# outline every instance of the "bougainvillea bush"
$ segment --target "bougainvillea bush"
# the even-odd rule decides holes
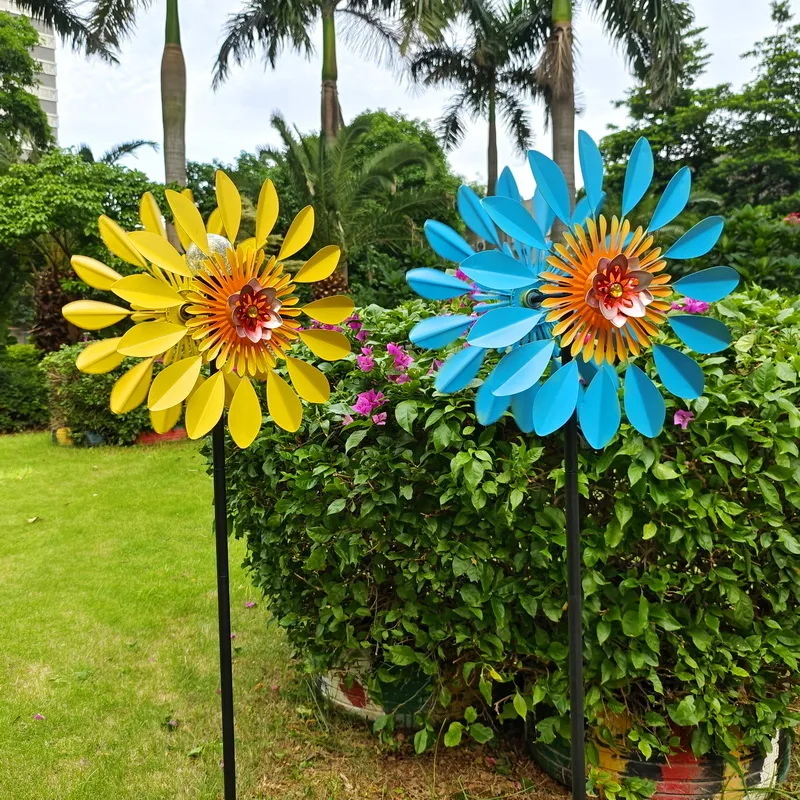
[[[525,716],[546,741],[567,733],[567,634],[562,439],[521,436],[508,416],[488,429],[476,424],[470,391],[447,397],[434,392],[434,355],[407,347],[407,332],[430,308],[413,301],[389,312],[370,307],[348,326],[356,345],[352,362],[330,366],[334,403],[309,414],[297,435],[269,426],[250,449],[229,456],[229,499],[233,530],[247,539],[249,568],[301,661],[312,674],[367,658],[387,681],[399,671],[428,675],[434,688],[429,712],[454,714],[444,742],[454,745],[466,732],[483,741],[505,718]],[[794,725],[800,688],[800,459],[798,452],[800,373],[800,302],[760,289],[733,296],[709,311],[723,316],[735,334],[730,350],[704,360],[708,384],[703,397],[688,404],[673,400],[664,432],[657,440],[645,440],[626,425],[604,452],[581,449],[583,520],[587,713],[594,738],[602,738],[624,718],[628,745],[647,756],[675,745],[678,729],[687,728],[696,753],[764,745],[776,729]],[[416,736],[418,750],[432,743],[440,727],[427,724]]]

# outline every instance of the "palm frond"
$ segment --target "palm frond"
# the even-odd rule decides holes
[[[309,34],[319,13],[319,5],[313,0],[302,0],[290,3],[279,0],[248,0],[240,13],[230,15],[224,27],[224,38],[213,69],[213,87],[217,89],[228,76],[231,62],[240,65],[255,55],[258,48],[262,47],[264,62],[274,69],[279,54],[287,48],[309,56],[315,51]]]
[[[437,133],[445,150],[450,150],[459,145],[463,139],[466,132],[466,124],[465,117],[467,113],[474,114],[474,110],[470,108],[469,97],[466,92],[461,92],[450,99],[449,103],[436,125]]]
[[[151,4],[153,0],[95,0],[89,19],[89,24],[93,32],[103,41],[115,48],[119,46],[121,40],[133,31],[137,11],[147,9]]]
[[[500,117],[511,136],[515,146],[519,152],[524,154],[533,144],[533,133],[531,121],[528,111],[515,94],[498,90],[496,97],[497,106]]]
[[[127,155],[135,155],[137,150],[143,147],[149,147],[157,152],[159,148],[158,143],[152,140],[132,140],[130,141],[121,143],[107,150],[101,157],[101,161],[108,164],[116,164],[119,160]]]
[[[457,46],[435,45],[421,49],[410,59],[409,66],[410,74],[413,81],[427,86],[458,85],[473,84],[476,79],[477,70],[469,52],[464,48]]]
[[[363,55],[365,59],[390,67],[396,64],[402,38],[402,32],[396,22],[381,15],[370,9],[364,10],[347,7],[339,7],[337,16],[345,21],[340,29],[343,38],[348,44]]]

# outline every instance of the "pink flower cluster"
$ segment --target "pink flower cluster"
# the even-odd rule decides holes
[[[364,328],[359,315],[355,313],[345,320],[344,324],[348,326],[351,330],[355,332],[355,339],[360,342],[368,341],[369,336],[369,332]]]
[[[785,217],[783,221],[789,224],[798,225],[800,224],[800,212],[792,212]]]
[[[357,362],[359,369],[363,372],[370,372],[375,366],[375,361],[373,357],[373,347],[361,347],[361,355],[357,356]]]
[[[411,379],[407,372],[408,368],[413,364],[414,360],[401,346],[394,343],[389,343],[386,347],[387,353],[393,357],[393,369],[397,372],[387,375],[387,379],[397,384],[403,384],[409,382]]]
[[[670,305],[673,310],[680,310],[690,314],[703,314],[707,312],[710,307],[709,303],[702,301],[698,301],[687,297],[685,300],[679,302],[675,302]]]

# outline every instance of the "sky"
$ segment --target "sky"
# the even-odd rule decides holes
[[[181,35],[187,67],[187,156],[188,160],[231,162],[240,151],[253,151],[261,145],[278,143],[268,120],[277,111],[304,132],[319,128],[320,68],[319,51],[309,59],[287,51],[279,60],[276,70],[266,69],[258,57],[243,67],[233,67],[226,83],[216,92],[211,89],[211,71],[218,50],[226,17],[240,7],[243,0],[181,0]],[[124,46],[118,66],[83,57],[60,44],[58,54],[59,144],[64,147],[88,143],[96,155],[123,141],[145,138],[161,142],[160,89],[160,63],[164,37],[164,0],[155,0],[150,8],[140,14],[136,30]],[[728,82],[738,87],[752,76],[752,62],[739,57],[757,41],[773,31],[768,0],[693,0],[698,27],[705,27],[712,62],[700,85]],[[434,123],[451,94],[446,90],[419,90],[393,71],[376,66],[340,39],[338,43],[340,101],[346,121],[368,109],[384,108]],[[576,126],[598,139],[608,131],[609,124],[625,125],[625,111],[614,108],[613,101],[622,98],[632,83],[622,57],[606,39],[598,22],[585,14],[574,20],[579,49],[576,80],[583,109]],[[454,170],[468,180],[486,182],[486,122],[474,120],[463,143],[448,155]],[[532,194],[533,181],[524,156],[517,152],[504,132],[499,133],[499,163],[512,169],[524,196]],[[162,153],[140,150],[138,158],[128,157],[124,163],[147,172],[153,180],[164,180]],[[541,105],[532,104],[536,148],[550,155],[551,150]],[[792,9],[800,19],[800,0],[792,0]],[[321,44],[319,29],[312,39]]]

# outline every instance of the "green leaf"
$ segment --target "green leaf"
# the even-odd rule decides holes
[[[758,484],[761,490],[763,497],[767,504],[780,511],[783,508],[778,491],[770,482],[759,475],[757,478]]]
[[[520,693],[515,693],[512,703],[517,715],[523,719],[525,719],[527,715],[528,711],[527,703]]]
[[[410,646],[404,645],[395,645],[387,648],[389,653],[391,662],[399,666],[407,666],[415,663],[419,660],[417,654]]]
[[[397,404],[395,411],[395,417],[400,427],[412,434],[413,424],[417,417],[419,412],[418,403],[413,400],[404,400]]]
[[[461,742],[464,729],[463,724],[457,721],[452,721],[444,737],[444,742],[445,746],[450,747],[458,746]]]
[[[657,528],[656,524],[652,522],[648,522],[643,526],[643,530],[642,535],[643,540],[647,540],[651,539],[655,536],[657,532]]]
[[[469,726],[469,734],[477,743],[482,744],[487,742],[494,738],[494,733],[492,729],[480,723],[475,723]]]
[[[770,361],[765,361],[752,375],[755,390],[763,395],[770,391],[775,387],[777,380],[775,367]]]
[[[652,470],[654,477],[660,480],[671,480],[680,477],[679,473],[675,471],[673,467],[667,464],[662,463],[658,463],[654,465]]]
[[[597,624],[597,634],[598,642],[602,645],[610,636],[612,628],[611,624],[606,619],[601,619]]]
[[[357,430],[350,434],[347,439],[345,445],[345,453],[347,453],[359,444],[364,439],[368,432],[368,429]]]
[[[472,706],[468,706],[464,713],[465,720],[469,723],[474,723],[477,719],[477,710]]]
[[[623,501],[617,501],[614,508],[615,515],[620,524],[620,528],[624,528],[625,524],[630,520],[633,514],[633,510],[629,504]]]
[[[476,585],[470,583],[460,588],[460,595],[466,604],[473,607],[482,605],[483,599],[480,591]]]
[[[333,515],[338,513],[342,511],[345,507],[347,502],[345,498],[339,498],[329,503],[326,513],[329,515]]]
[[[435,429],[433,433],[433,440],[434,446],[437,452],[444,450],[450,444],[454,437],[450,428],[445,422],[441,422]]]
[[[414,746],[416,754],[420,755],[425,752],[428,746],[429,736],[427,728],[417,731],[414,737]]]
[[[669,715],[676,724],[683,727],[695,726],[700,720],[698,712],[695,706],[695,697],[690,694],[685,697],[676,705],[667,706]]]

